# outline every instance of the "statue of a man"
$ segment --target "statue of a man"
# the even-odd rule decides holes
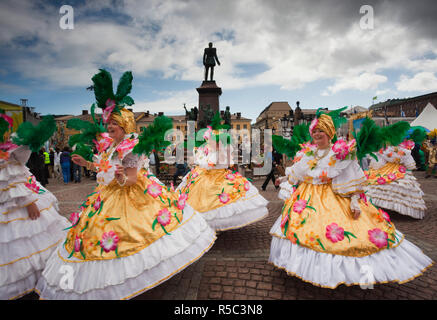
[[[228,125],[231,125],[231,119],[230,108],[231,107],[227,106],[225,111],[224,114],[224,123]]]
[[[208,75],[208,69],[211,68],[210,75],[210,81],[213,81],[213,77],[215,64],[216,61],[219,66],[221,64],[220,63],[217,56],[216,50],[217,49],[212,47],[212,42],[209,42],[209,47],[204,49],[203,62],[203,63],[205,67],[205,81],[207,81]]]

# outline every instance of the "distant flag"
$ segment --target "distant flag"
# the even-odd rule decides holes
[[[378,99],[377,98],[377,96],[375,96],[371,99],[374,100]]]

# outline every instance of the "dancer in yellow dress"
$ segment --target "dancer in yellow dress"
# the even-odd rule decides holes
[[[37,152],[40,148],[52,135],[57,127],[53,117],[46,117],[38,124],[34,126],[28,122],[21,124],[16,133],[11,135],[12,119],[0,111],[0,300],[18,298],[33,291],[51,253],[55,250],[56,246],[64,240],[66,232],[62,230],[69,226],[67,219],[58,214],[58,202],[53,194],[42,186],[30,172],[26,165],[32,151]]]
[[[116,95],[112,95],[112,80],[108,72],[101,70],[93,79],[97,103],[103,101],[103,121],[107,123],[107,134],[101,134],[96,142],[99,153],[94,157],[92,162],[77,154],[72,158],[75,163],[97,171],[97,187],[82,204],[79,212],[71,214],[71,227],[65,240],[56,250],[50,258],[39,282],[37,288],[42,299],[129,299],[162,283],[201,257],[211,247],[215,240],[215,233],[200,215],[187,205],[184,198],[167,188],[148,172],[146,156],[135,154],[135,148],[144,136],[138,137],[133,113],[123,107],[123,101],[131,101],[126,96],[130,88],[123,94],[119,92],[122,87],[126,88],[130,84],[119,84]],[[61,279],[64,275],[59,271],[62,266],[70,267],[74,276],[70,283],[63,283]],[[132,75],[127,71],[119,82],[131,81]]]
[[[335,288],[341,284],[351,285],[381,283],[390,281],[405,282],[419,275],[434,263],[419,248],[405,239],[402,233],[397,230],[387,214],[373,205],[363,192],[366,178],[356,159],[356,140],[349,141],[337,140],[333,145],[331,141],[335,135],[335,127],[332,118],[327,114],[322,114],[318,111],[317,116],[310,126],[310,133],[314,143],[303,145],[303,149],[296,154],[294,165],[288,170],[286,179],[293,191],[289,198],[285,201],[281,214],[271,229],[272,241],[269,262],[288,273],[314,285],[329,288]]]
[[[260,195],[256,187],[246,178],[236,171],[228,169],[234,164],[230,156],[232,152],[227,135],[218,131],[222,128],[218,111],[211,124],[203,134],[207,144],[196,149],[194,154],[196,166],[184,177],[177,189],[187,196],[187,203],[200,213],[213,229],[217,231],[222,231],[240,228],[256,222],[268,216],[267,200]]]

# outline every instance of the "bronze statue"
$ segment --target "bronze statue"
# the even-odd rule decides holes
[[[203,119],[199,120],[198,124],[198,128],[205,128],[211,123],[214,116],[214,113],[210,105],[205,105],[207,106],[201,106],[200,108],[203,113]]]
[[[205,67],[205,81],[207,81],[208,75],[208,69],[211,68],[210,75],[210,81],[213,81],[213,78],[215,63],[217,60],[217,64],[220,65],[216,52],[216,48],[212,48],[212,42],[209,42],[209,47],[204,49],[203,62],[203,63]]]
[[[186,112],[186,116],[188,119],[189,120],[197,121],[198,114],[198,110],[197,107],[191,108],[191,111],[188,111],[184,103],[184,108]]]
[[[227,106],[225,111],[224,114],[224,124],[226,124],[230,126],[231,124],[231,119],[230,108],[231,107]]]

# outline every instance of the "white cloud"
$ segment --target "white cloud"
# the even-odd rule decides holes
[[[387,82],[387,77],[382,75],[367,73],[363,73],[358,76],[345,77],[339,80],[333,85],[329,87],[321,94],[325,96],[334,94],[340,91],[350,89],[354,89],[362,91],[367,90],[373,90],[377,88],[379,84]]]
[[[416,91],[420,92],[437,91],[437,78],[434,72],[421,72],[416,74],[412,77],[408,77],[407,75],[401,75],[399,81],[395,83],[397,90],[402,91]]]
[[[242,0],[166,1],[148,0],[147,5],[141,0],[128,0],[117,2],[103,0],[89,2],[81,6],[74,6],[76,17],[74,30],[60,30],[59,25],[59,8],[42,2],[37,8],[25,1],[12,1],[0,4],[0,27],[3,32],[0,37],[0,45],[7,48],[16,55],[8,71],[18,72],[25,78],[40,80],[54,86],[80,87],[89,85],[91,76],[101,67],[106,67],[119,74],[126,70],[132,70],[135,76],[148,77],[154,71],[158,71],[166,78],[201,81],[203,77],[202,54],[209,41],[213,41],[222,65],[215,68],[215,78],[227,89],[236,89],[269,85],[279,86],[282,90],[293,90],[319,80],[333,80],[334,84],[324,90],[323,95],[331,95],[348,89],[361,90],[377,90],[379,85],[389,80],[381,74],[385,69],[400,69],[437,72],[437,59],[416,59],[435,45],[433,41],[391,17],[395,17],[399,7],[385,3],[375,11],[377,15],[374,30],[360,30],[359,25],[359,5],[350,2],[346,4],[335,2],[280,1]],[[268,70],[252,77],[240,77],[235,67],[243,63],[259,63],[267,66]],[[101,14],[103,7],[107,10],[114,9],[127,17],[122,25]],[[19,42],[24,39],[39,39],[33,46],[24,48]],[[161,100],[171,109],[172,102],[176,103],[177,94]],[[182,100],[184,92],[178,94]],[[90,17],[89,13],[99,14]]]

